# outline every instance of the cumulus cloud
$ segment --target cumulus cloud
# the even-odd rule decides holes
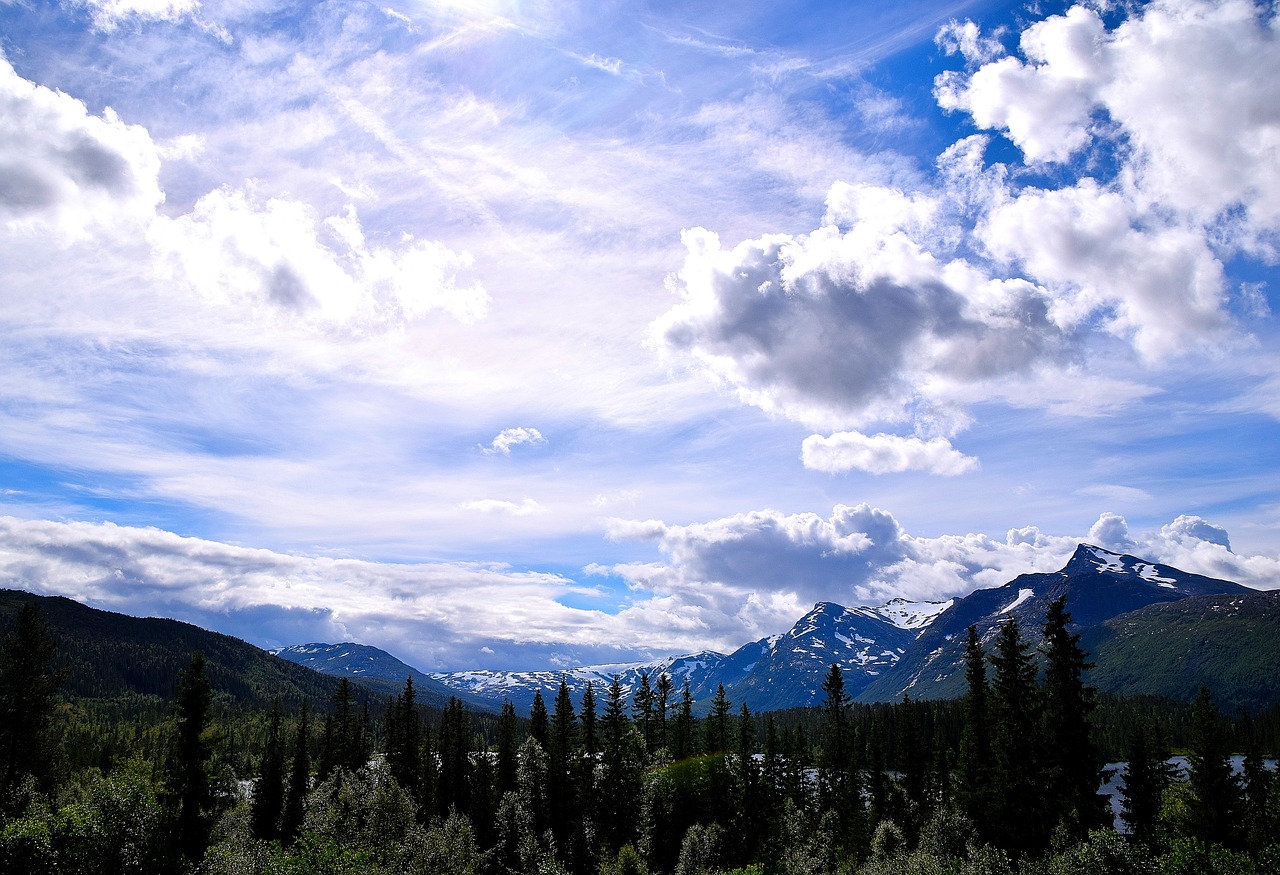
[[[374,245],[367,240],[354,206],[348,206],[345,214],[321,219],[307,203],[283,198],[261,199],[246,191],[222,188],[202,196],[190,213],[175,218],[157,217],[148,234],[163,276],[182,282],[207,300],[251,313],[324,328],[339,327],[361,332],[401,325],[433,311],[443,311],[466,323],[485,315],[489,299],[481,285],[458,286],[457,272],[471,265],[471,256],[452,252],[438,242],[403,239],[398,247]]]
[[[1051,535],[1032,525],[1009,530],[1003,541],[980,534],[919,537],[906,532],[891,513],[864,505],[835,507],[829,516],[759,511],[696,524],[667,525],[652,521],[613,529],[621,536],[656,537],[666,563],[615,566],[612,570],[654,596],[635,609],[686,610],[709,629],[730,626],[743,612],[772,617],[784,628],[787,612],[822,600],[876,605],[895,597],[938,600],[965,595],[974,589],[1002,585],[1022,573],[1058,571],[1081,542],[1264,589],[1280,586],[1280,560],[1264,556],[1238,556],[1230,552],[1225,530],[1197,517],[1183,516],[1158,531],[1132,534],[1124,517],[1104,512],[1084,536]]]
[[[496,454],[509,455],[513,447],[524,444],[543,445],[547,443],[546,439],[538,429],[526,427],[506,428],[496,436],[488,447],[482,447],[482,451],[487,454]]]
[[[802,442],[802,460],[805,468],[832,473],[861,470],[876,474],[918,470],[949,476],[962,474],[977,468],[977,460],[954,449],[946,439],[936,438],[927,441],[916,438],[906,438],[887,434],[865,435],[858,432],[840,432],[827,437],[813,434]]]
[[[1097,11],[1081,4],[1027,28],[1020,43],[1025,60],[1001,58],[969,74],[950,73],[938,78],[937,95],[942,106],[968,112],[979,126],[1005,132],[1030,161],[1066,159],[1091,144],[1112,138],[1123,139],[1126,183],[1139,206],[1177,208],[1202,224],[1221,219],[1226,210],[1243,210],[1244,224],[1259,234],[1274,234],[1274,221],[1280,213],[1280,168],[1273,158],[1280,136],[1273,84],[1280,76],[1280,44],[1264,8],[1245,0],[1158,0],[1145,6],[1108,33]]]
[[[939,104],[1011,139],[1023,162],[991,163],[987,135],[966,136],[939,155],[936,182],[913,191],[839,182],[830,187],[824,224],[808,234],[766,234],[729,247],[704,228],[684,233],[688,256],[671,284],[681,301],[652,325],[656,345],[735,392],[741,401],[825,431],[858,431],[856,439],[813,436],[803,458],[824,470],[925,470],[955,474],[966,456],[946,454],[975,402],[996,400],[1068,413],[1097,413],[1061,397],[1071,385],[1110,386],[1118,405],[1150,393],[1127,375],[1180,356],[1210,354],[1245,341],[1230,312],[1224,261],[1238,254],[1273,256],[1280,205],[1279,122],[1272,83],[1280,78],[1280,43],[1261,9],[1245,1],[1153,2],[1110,29],[1094,8],[1081,4],[1023,29],[1016,54],[1005,54],[999,34],[984,36],[972,22],[952,22],[937,34],[940,47],[967,60],[966,69],[943,73],[934,84]]]
[[[82,101],[21,78],[5,58],[0,55],[0,227],[16,233],[52,233],[68,241],[114,230],[136,234],[140,223],[148,221],[164,198],[158,183],[160,160],[155,143],[144,128],[127,124],[109,107],[99,116],[91,115]]]
[[[839,184],[828,194],[828,224],[809,235],[768,235],[725,250],[715,234],[698,228],[683,235],[689,251],[677,286],[683,300],[652,326],[660,347],[686,356],[737,392],[744,401],[817,427],[851,427],[878,420],[942,421],[948,431],[958,420],[947,402],[947,388],[1030,371],[1065,354],[1070,339],[1048,318],[1049,302],[1044,292],[1030,282],[999,280],[983,274],[962,259],[941,257],[932,250],[947,251],[954,232],[938,199],[875,186]]]

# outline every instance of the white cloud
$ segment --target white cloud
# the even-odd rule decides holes
[[[840,432],[828,436],[812,435],[802,442],[802,460],[805,468],[832,473],[839,473],[857,469],[878,474],[917,470],[953,477],[974,470],[978,465],[977,460],[958,452],[944,437],[925,440],[916,437],[906,438],[885,434],[867,435],[857,432]]]
[[[514,516],[527,516],[545,512],[545,508],[532,498],[526,498],[519,503],[500,499],[483,499],[464,502],[461,506],[465,509],[486,513],[499,513]]]
[[[126,20],[157,20],[173,22],[196,12],[201,8],[200,0],[76,0],[74,1],[89,8],[96,26],[104,30],[113,30]]]
[[[548,442],[538,429],[526,427],[514,427],[505,429],[494,438],[489,447],[481,449],[487,454],[497,454],[510,455],[511,449],[515,446],[526,444],[537,445],[544,445]]]
[[[157,180],[160,164],[156,146],[144,128],[127,124],[109,107],[99,116],[90,115],[84,103],[63,93],[23,80],[5,58],[0,55],[0,227],[12,233],[42,235],[51,232],[63,240],[79,240],[92,233],[137,234],[139,227],[151,218],[164,197]]]
[[[971,21],[960,22],[953,20],[940,28],[935,38],[935,43],[949,55],[960,53],[970,64],[978,64],[992,61],[1004,54],[1004,48],[998,37],[982,35],[977,25]]]
[[[1274,83],[1280,78],[1280,45],[1264,7],[1244,0],[1158,0],[1145,6],[1109,33],[1095,10],[1081,5],[1028,27],[1020,43],[1026,61],[1003,57],[969,74],[949,73],[938,79],[937,94],[943,107],[968,111],[979,126],[1004,131],[1031,161],[1064,160],[1095,142],[1116,141],[1125,165],[1122,177],[1137,205],[1145,209],[1175,209],[1203,226],[1218,221],[1234,205],[1243,208],[1243,229],[1239,217],[1227,220],[1230,246],[1255,244],[1248,234],[1274,237],[1276,216],[1280,216],[1280,165],[1273,159],[1280,137],[1275,111]],[[1096,113],[1104,113],[1106,125],[1093,122]]]
[[[222,188],[203,196],[189,213],[175,219],[157,217],[148,234],[163,276],[183,282],[204,298],[232,308],[291,322],[346,328],[358,333],[397,327],[433,311],[443,311],[466,323],[484,316],[490,298],[478,284],[460,288],[455,275],[472,264],[470,255],[451,252],[439,243],[406,239],[397,248],[369,244],[354,207],[349,204],[344,215],[320,219],[307,203],[279,198],[260,199],[247,192]]]

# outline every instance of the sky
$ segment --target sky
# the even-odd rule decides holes
[[[817,601],[860,604],[947,598],[1062,565],[1081,541],[1259,588],[1280,588],[1280,23],[1274,3],[871,0],[685,3],[596,0],[395,0],[391,3],[162,0],[0,0],[0,586],[71,597],[99,608],[193,622],[261,645],[353,641],[380,646],[424,670],[567,667],[738,646],[786,629]]]

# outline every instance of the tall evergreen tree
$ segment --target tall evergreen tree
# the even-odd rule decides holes
[[[588,681],[586,688],[583,695],[581,717],[580,722],[583,748],[588,759],[593,761],[598,751],[598,746],[596,705],[592,682]]]
[[[548,806],[549,825],[562,858],[572,844],[576,807],[573,756],[577,746],[577,730],[576,719],[567,681],[562,678],[555,701],[549,736],[546,798]]]
[[[518,749],[517,732],[517,719],[513,703],[508,698],[503,704],[498,726],[495,780],[499,798],[516,788],[517,756]]]
[[[33,777],[38,788],[47,793],[52,791],[59,749],[55,737],[56,694],[66,674],[54,666],[58,648],[35,601],[23,603],[13,630],[6,632],[0,642],[0,811],[19,815],[22,798],[15,791],[27,775]]]
[[[993,785],[996,796],[995,840],[998,845],[1014,852],[1038,853],[1046,847],[1053,825],[1049,820],[1040,765],[1043,749],[1039,732],[1041,728],[1035,665],[1029,653],[1030,645],[1023,639],[1016,620],[1010,618],[1000,629],[992,661],[995,671],[992,689],[993,746]]]
[[[657,747],[668,748],[670,744],[669,729],[669,712],[674,685],[668,673],[662,672],[659,676],[656,686],[655,704],[656,742]]]
[[[422,805],[422,722],[417,706],[413,680],[410,675],[406,680],[404,689],[394,700],[389,711],[389,724],[395,727],[394,733],[389,732],[386,741],[386,754],[387,764],[392,776],[417,804]]]
[[[208,730],[213,693],[206,676],[204,655],[197,652],[187,667],[179,674],[175,704],[177,730],[166,773],[166,787],[173,824],[174,849],[181,859],[191,866],[199,862],[207,846],[214,813],[214,797],[209,768],[212,751],[204,733]]]
[[[300,833],[305,813],[305,800],[310,789],[310,733],[308,704],[303,700],[293,747],[292,759],[281,819],[280,836],[286,846],[292,845]]]
[[[549,721],[544,699],[540,690],[535,690],[530,712],[529,735],[546,751],[549,744]]]
[[[684,682],[681,701],[676,718],[673,731],[672,754],[674,759],[678,761],[688,758],[695,752],[697,729],[696,719],[693,715],[692,708],[692,697],[687,677]]]
[[[1145,844],[1151,843],[1156,835],[1156,826],[1164,792],[1174,775],[1167,762],[1169,755],[1154,721],[1150,719],[1139,719],[1132,727],[1128,737],[1126,770],[1123,785],[1120,790],[1121,806],[1121,819],[1135,840]]]
[[[709,753],[719,753],[728,751],[730,746],[730,726],[731,703],[727,696],[723,683],[719,683],[712,702],[710,711],[704,722],[704,752]]]
[[[451,809],[464,814],[471,810],[471,736],[469,715],[461,701],[452,696],[442,715],[438,735],[438,776],[436,785],[435,804],[437,815],[446,819]]]
[[[627,717],[620,681],[615,674],[610,685],[602,718],[603,730],[601,765],[602,776],[599,788],[598,809],[600,829],[607,848],[615,850],[632,840],[639,813],[640,785],[640,761],[633,740],[634,731]]]
[[[1046,663],[1042,697],[1045,785],[1046,794],[1055,810],[1051,819],[1065,826],[1074,838],[1083,839],[1091,829],[1100,828],[1109,822],[1106,800],[1098,792],[1102,762],[1091,736],[1090,715],[1096,705],[1094,689],[1084,686],[1083,675],[1092,666],[1079,644],[1080,636],[1069,631],[1071,615],[1066,609],[1066,595],[1050,603],[1043,631]]]
[[[865,816],[857,757],[854,751],[856,741],[850,716],[851,700],[845,690],[843,673],[837,664],[832,663],[821,687],[824,694],[822,747],[819,768],[819,802],[822,810],[832,812],[835,816],[838,830],[837,843],[844,848],[846,853],[855,857],[860,854],[865,836]]]
[[[964,661],[967,686],[967,693],[964,703],[964,723],[961,737],[956,778],[956,792],[959,806],[973,822],[984,839],[991,840],[994,829],[994,802],[991,781],[992,776],[991,733],[989,705],[989,689],[986,671],[986,656],[975,626],[968,626]]]
[[[1243,820],[1242,829],[1245,849],[1256,855],[1270,844],[1280,843],[1280,804],[1273,805],[1272,800],[1277,781],[1275,774],[1268,769],[1262,755],[1259,734],[1251,717],[1246,713],[1241,723],[1241,730],[1245,743],[1245,754],[1243,764]]]
[[[646,750],[654,750],[654,713],[655,697],[648,673],[641,672],[640,680],[634,695],[633,706],[634,719],[645,742]]]
[[[1187,756],[1189,768],[1188,782],[1191,790],[1188,820],[1185,826],[1188,833],[1207,844],[1218,844],[1228,848],[1238,848],[1240,839],[1241,787],[1231,768],[1227,736],[1222,716],[1213,703],[1208,689],[1202,687],[1192,707],[1192,740]]]
[[[270,715],[262,760],[255,782],[251,808],[251,829],[256,838],[270,841],[279,837],[281,818],[284,806],[285,788],[285,765],[284,744],[282,736],[279,700],[276,698]]]

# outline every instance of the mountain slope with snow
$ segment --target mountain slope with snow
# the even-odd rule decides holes
[[[1027,640],[1037,642],[1049,604],[1065,594],[1073,626],[1077,631],[1099,625],[1114,617],[1149,605],[1199,596],[1254,592],[1238,584],[1199,575],[1083,543],[1059,572],[1025,574],[1000,587],[976,591],[957,601],[922,631],[909,653],[884,675],[874,680],[859,697],[862,701],[890,701],[909,695],[914,698],[949,698],[964,694],[963,655],[968,626],[974,625],[985,644],[993,641],[1001,624],[1015,618]]]

